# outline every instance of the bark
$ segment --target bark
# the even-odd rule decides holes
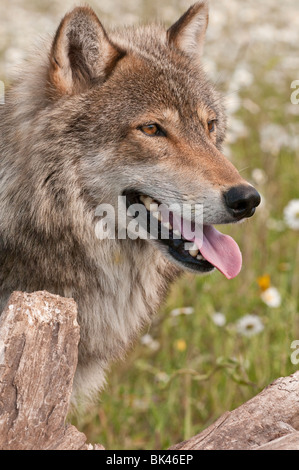
[[[215,423],[199,434],[185,441],[170,448],[174,450],[242,450],[299,450],[299,371],[290,376],[277,379],[256,396],[233,411],[224,413]]]
[[[74,301],[44,292],[29,294],[14,291],[0,319],[0,450],[9,450],[90,449],[94,447],[86,444],[86,437],[73,426],[65,423],[70,401],[73,379],[77,362],[79,335],[79,326],[77,322],[77,308]]]

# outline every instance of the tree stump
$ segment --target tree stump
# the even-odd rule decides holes
[[[77,308],[74,301],[44,292],[29,294],[14,291],[0,319],[0,450],[34,450],[93,449],[94,447],[86,444],[86,437],[73,426],[65,424],[71,395],[73,379],[77,363],[78,345],[80,335],[77,320]]]

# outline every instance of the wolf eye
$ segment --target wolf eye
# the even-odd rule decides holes
[[[208,126],[208,129],[210,133],[214,132],[215,128],[215,126],[216,120],[211,120],[207,122]]]
[[[146,135],[151,137],[158,136],[164,136],[166,135],[163,130],[162,130],[158,124],[147,124],[149,125],[144,125],[139,127],[140,130]]]

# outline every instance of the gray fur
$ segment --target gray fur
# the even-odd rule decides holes
[[[0,111],[0,312],[14,289],[29,292],[44,290],[75,299],[78,305],[81,338],[74,394],[80,393],[89,394],[103,385],[105,370],[111,361],[123,357],[141,329],[150,321],[166,294],[169,284],[180,272],[153,243],[143,240],[98,240],[95,235],[95,209],[102,201],[117,205],[117,198],[125,188],[131,188],[155,195],[162,203],[182,202],[191,197],[205,204],[205,220],[210,223],[226,221],[220,190],[242,180],[237,171],[219,152],[225,131],[225,118],[220,98],[194,58],[179,47],[180,24],[167,35],[163,26],[155,25],[105,32],[90,9],[80,8],[68,15],[58,31],[53,43],[49,45],[27,65],[7,96],[6,103]],[[151,116],[168,113],[174,116],[166,119],[173,137],[172,147],[152,139],[147,142],[135,129]],[[212,109],[218,120],[215,142],[209,139],[197,112],[198,107]],[[195,24],[207,26],[205,21],[192,22],[192,38],[186,42],[189,49],[197,36],[202,43],[204,31],[194,35]],[[202,14],[198,3],[193,14]],[[186,20],[182,27],[186,36]],[[67,54],[73,47],[73,56]]]

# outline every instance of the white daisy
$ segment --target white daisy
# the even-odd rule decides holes
[[[233,75],[230,81],[230,89],[234,91],[239,89],[243,87],[247,87],[251,85],[254,79],[254,77],[252,73],[246,67],[242,66],[238,68],[237,68],[233,74]]]
[[[224,326],[226,323],[226,318],[224,314],[220,312],[216,312],[212,314],[212,319],[215,325],[216,325],[220,327]]]
[[[266,124],[261,127],[260,132],[260,144],[263,151],[267,153],[271,153],[277,155],[282,147],[288,146],[289,140],[289,136],[283,126],[278,124],[270,123],[271,124]]]
[[[174,316],[183,315],[189,315],[194,313],[194,308],[192,307],[181,307],[183,308],[179,308],[173,309],[170,313],[170,315],[176,317]]]
[[[298,230],[299,230],[299,199],[292,199],[285,208],[284,211],[284,219],[287,226],[293,229]]]
[[[241,334],[248,337],[253,336],[259,333],[264,329],[264,325],[260,319],[257,315],[248,314],[243,317],[239,319],[236,326],[237,326],[237,331]]]
[[[261,298],[265,304],[269,306],[270,307],[279,307],[281,304],[281,296],[278,290],[274,287],[269,287],[268,289],[264,290],[261,294]]]
[[[267,176],[264,170],[260,168],[256,168],[252,170],[252,172],[251,176],[255,184],[260,185],[262,185],[267,182]]]
[[[162,371],[156,374],[155,379],[159,382],[165,383],[169,382],[170,377],[169,376],[169,375]]]
[[[145,334],[145,335],[141,337],[141,343],[146,346],[151,350],[153,351],[157,351],[159,349],[160,345],[160,343],[156,340],[149,334]]]

